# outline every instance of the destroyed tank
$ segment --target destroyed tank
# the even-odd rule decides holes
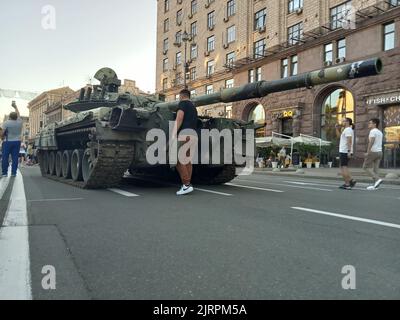
[[[169,133],[169,122],[175,119],[179,101],[165,102],[161,97],[146,95],[134,95],[127,93],[118,93],[121,82],[114,71],[108,68],[103,68],[96,73],[95,77],[101,84],[81,89],[79,98],[64,107],[76,114],[66,120],[45,126],[35,140],[42,175],[46,177],[87,189],[110,188],[117,186],[128,171],[134,176],[172,179],[178,176],[171,165],[150,165],[146,158],[146,153],[151,143],[146,141],[146,134],[152,129],[157,128]],[[272,93],[301,88],[306,88],[341,81],[376,75],[382,71],[382,63],[380,59],[370,59],[323,69],[275,81],[261,81],[234,88],[225,89],[215,93],[196,97],[192,100],[197,107],[220,103],[229,103],[266,96]],[[223,184],[235,179],[235,164],[223,164],[217,165],[194,165],[193,182],[205,184]],[[199,117],[199,128],[224,130],[245,129],[256,130],[261,127],[254,124],[232,119],[205,117]],[[243,142],[247,138],[243,134]]]

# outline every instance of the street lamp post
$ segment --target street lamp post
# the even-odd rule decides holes
[[[187,83],[187,76],[189,72],[189,69],[190,63],[187,58],[187,44],[192,42],[193,38],[191,34],[188,34],[186,30],[185,30],[182,36],[182,41],[183,41],[185,46],[184,53],[184,88],[186,89],[188,88]]]

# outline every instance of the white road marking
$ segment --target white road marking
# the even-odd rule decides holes
[[[119,189],[113,188],[108,189],[109,191],[122,195],[126,197],[139,197],[139,195],[132,193]]]
[[[0,179],[0,200],[1,200],[9,184],[10,178],[11,177],[4,177]]]
[[[9,205],[3,225],[0,229],[0,300],[31,300],[32,298],[29,250],[29,235],[25,193],[22,175],[19,171],[15,179]]]
[[[340,214],[328,212],[317,210],[299,207],[293,207],[291,208],[295,210],[309,212],[324,215],[331,216],[339,218],[357,221],[373,224],[399,229],[400,229],[400,225],[376,220],[362,218]]]
[[[287,183],[307,185],[313,186],[318,186],[333,187],[341,185],[340,184],[340,180],[338,183],[326,182],[323,183],[319,182],[312,182],[308,180],[306,181],[308,182],[292,181],[283,181],[283,182]],[[383,183],[380,187],[379,189],[396,190],[400,190],[400,188],[393,185],[386,185]],[[366,188],[366,187],[371,185],[371,183],[359,182],[356,184],[360,186],[365,186],[365,190]],[[364,190],[364,188],[353,188],[356,190]]]
[[[224,185],[229,186],[241,188],[255,190],[271,192],[278,193],[283,193],[284,191],[272,189],[263,188],[240,185],[231,183],[227,183]]]
[[[220,195],[227,196],[232,196],[232,194],[225,193],[221,192],[213,191],[214,190],[203,189],[195,187],[194,190],[195,191],[199,191],[209,193]]]
[[[282,186],[286,187],[303,189],[308,190],[315,190],[320,191],[331,192],[334,190],[328,189],[314,187],[310,187],[297,185],[291,185],[275,183],[271,183],[255,181],[253,180],[240,179],[237,181],[242,181],[246,182],[259,184],[266,185]]]
[[[53,202],[60,201],[80,201],[85,199],[83,198],[72,198],[68,199],[44,199],[32,200],[28,200],[28,202],[51,202],[55,201]]]

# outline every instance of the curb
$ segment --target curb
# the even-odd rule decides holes
[[[318,180],[324,179],[322,180],[342,181],[341,177],[323,176],[307,175],[307,173],[303,174],[297,174],[294,172],[290,173],[282,172],[278,173],[262,171],[254,171],[253,174],[260,175],[288,177],[305,178],[306,178]],[[367,183],[372,183],[372,179],[361,176],[358,176],[354,175],[353,177],[358,181],[356,182]],[[400,181],[399,179],[393,180],[389,179],[385,179],[383,178],[385,184],[392,185],[400,185]]]

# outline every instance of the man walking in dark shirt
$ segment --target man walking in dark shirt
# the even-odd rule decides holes
[[[180,92],[180,102],[178,106],[177,117],[174,126],[172,139],[176,139],[183,130],[190,129],[195,132],[197,128],[198,113],[196,108],[190,99],[191,94],[186,88]],[[185,195],[190,193],[194,191],[193,187],[191,184],[192,174],[193,168],[192,164],[193,154],[193,147],[197,146],[198,139],[196,134],[196,136],[190,136],[186,137],[185,143],[188,143],[191,147],[186,154],[187,158],[184,164],[178,156],[178,162],[176,167],[181,179],[183,185],[181,189],[177,193],[178,196]]]

